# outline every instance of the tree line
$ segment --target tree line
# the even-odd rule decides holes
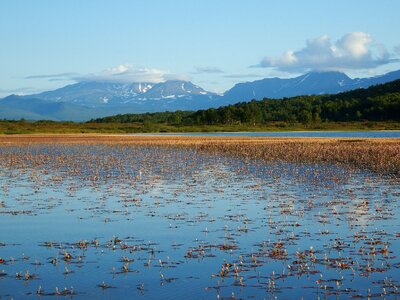
[[[136,122],[145,123],[162,123],[178,125],[205,125],[228,124],[262,124],[277,121],[289,123],[315,124],[321,122],[380,121],[400,121],[400,79],[389,83],[332,95],[319,95],[301,96],[279,99],[271,99],[265,98],[259,101],[254,100],[221,107],[195,111],[184,111],[118,115],[95,119],[88,122],[105,123],[132,123]]]

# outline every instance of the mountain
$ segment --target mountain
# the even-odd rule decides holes
[[[155,84],[151,83],[124,83],[104,81],[93,81],[81,82],[66,86],[62,88],[26,97],[31,98],[35,98],[57,102],[66,102],[90,107],[115,106],[138,103],[149,100],[172,99],[184,98],[188,99],[199,98],[212,98],[214,94],[206,91],[190,82],[186,81],[179,81],[175,80]]]
[[[265,98],[271,98],[273,99],[303,95],[334,94],[360,88],[366,88],[373,85],[389,82],[400,78],[400,70],[380,76],[368,78],[359,78],[351,79],[346,74],[339,72],[312,72],[293,78],[288,79],[272,78],[268,78],[255,81],[236,84],[233,88],[225,92],[221,100],[222,104],[231,104],[254,99],[259,100]]]
[[[267,78],[251,82],[239,83],[221,95],[206,91],[200,87],[188,81],[172,80],[155,84],[146,82],[140,83],[127,83],[104,81],[86,81],[73,84],[54,90],[32,95],[22,96],[13,95],[0,100],[0,118],[15,119],[24,118],[34,120],[43,119],[81,121],[117,114],[207,109],[254,99],[259,100],[266,98],[275,99],[303,95],[334,94],[400,79],[400,70],[380,76],[368,78],[359,78],[351,79],[346,74],[339,72],[311,72],[291,79]]]
[[[351,84],[352,80],[345,74],[338,72],[313,72],[297,77],[288,79],[272,78],[267,78],[251,82],[239,83],[225,93],[223,99],[230,101],[235,101],[236,99],[240,101],[246,100],[268,98],[278,98],[289,97],[299,95],[329,93],[336,93],[343,90],[342,86],[347,86]]]
[[[164,123],[174,125],[192,125],[253,124],[264,124],[268,122],[283,122],[287,124],[301,123],[306,126],[319,124],[324,121],[333,122],[366,121],[400,121],[400,79],[383,84],[375,85],[365,89],[358,89],[336,94],[304,96],[276,100],[266,98],[262,100],[238,103],[234,105],[222,106],[217,109],[202,110],[187,112],[163,112],[151,114],[127,114],[110,116],[93,120],[93,122],[104,123],[118,122],[123,123],[141,122],[156,123]]]
[[[10,95],[0,101],[0,118],[9,119],[20,119],[22,118],[30,120],[54,120],[58,121],[63,120],[69,120],[76,121],[86,119],[91,113],[89,108],[63,102],[55,102],[34,98],[28,98],[14,95]]]
[[[0,119],[16,119],[41,120],[45,119],[59,121],[82,121],[114,114],[156,112],[165,111],[206,109],[218,105],[215,101],[216,94],[208,92],[188,81],[167,81],[159,84],[138,83],[84,82],[69,85],[62,88],[34,95],[20,96],[12,95],[0,100]]]
[[[189,99],[198,96],[204,96],[208,98],[213,97],[215,94],[206,91],[200,87],[188,81],[168,81],[156,84],[148,91],[142,95],[142,98],[151,99],[167,99],[180,98],[185,97]]]
[[[100,106],[106,104],[119,104],[126,103],[137,96],[146,93],[154,85],[150,83],[124,83],[104,81],[85,81],[73,84],[51,91],[44,92],[39,94],[27,96],[27,97],[32,98],[32,97],[56,102],[61,102],[74,103],[81,105],[92,107]]]
[[[354,79],[355,85],[357,85],[357,88],[367,88],[370,86],[376,85],[378,84],[382,84],[396,80],[400,78],[400,70],[396,71],[395,71],[387,73],[383,75],[369,78],[358,78]]]

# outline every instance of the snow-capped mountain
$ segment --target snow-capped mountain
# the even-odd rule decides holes
[[[161,83],[155,84],[149,91],[142,95],[144,98],[153,99],[167,99],[180,98],[185,97],[190,99],[194,96],[209,96],[211,97],[216,95],[206,91],[200,87],[188,81],[180,81],[176,80],[174,81],[168,81]]]
[[[18,96],[12,95],[0,100],[0,118],[13,119],[25,118],[33,120],[42,119],[82,121],[98,117],[126,113],[134,113],[204,109],[246,101],[254,99],[259,100],[265,98],[279,98],[305,95],[332,94],[392,81],[400,78],[400,70],[380,76],[368,78],[359,78],[351,79],[346,74],[338,72],[311,72],[291,79],[271,78],[237,84],[222,96],[206,91],[200,87],[188,81],[168,81],[160,83],[123,83],[103,81],[93,81],[81,82],[58,89],[28,96]]]
[[[51,91],[29,96],[30,97],[51,101],[72,103],[92,107],[96,107],[105,105],[112,106],[146,101],[151,100],[170,99],[185,98],[189,100],[197,97],[214,97],[213,93],[208,92],[188,81],[168,81],[160,83],[123,83],[103,81],[88,81],[65,86],[65,87]]]
[[[150,83],[124,83],[104,81],[85,81],[74,84],[68,85],[59,89],[29,96],[40,99],[58,102],[65,102],[88,106],[92,107],[107,104],[117,104],[126,103],[136,96],[144,94],[152,88],[154,84]]]

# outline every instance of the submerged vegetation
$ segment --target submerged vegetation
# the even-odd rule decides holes
[[[145,136],[97,136],[85,135],[77,136],[51,135],[47,136],[33,135],[31,136],[4,136],[0,138],[0,146],[17,143],[22,145],[27,144],[77,144],[81,143],[88,144],[157,146],[169,148],[190,148],[218,156],[223,155],[262,161],[266,163],[273,161],[283,161],[295,163],[315,163],[338,164],[358,168],[362,170],[371,170],[379,173],[400,175],[400,140],[386,138],[372,139],[304,138],[231,137],[199,137],[159,136],[155,137]],[[18,163],[17,152],[11,161]]]
[[[167,298],[185,298],[189,289],[192,298],[243,299],[308,298],[362,299],[399,297],[399,274],[400,224],[397,217],[400,210],[399,196],[400,154],[400,139],[336,139],[230,138],[60,135],[0,136],[0,281],[2,285],[0,298],[15,298],[61,296],[103,299],[131,297],[144,299]]]

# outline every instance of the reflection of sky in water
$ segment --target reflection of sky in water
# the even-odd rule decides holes
[[[73,286],[78,298],[119,298],[126,297],[161,298],[187,298],[189,289],[193,298],[213,298],[219,293],[225,297],[257,297],[314,298],[335,291],[337,298],[345,299],[358,294],[366,295],[368,286],[372,293],[380,293],[389,280],[398,278],[399,259],[394,256],[398,253],[400,225],[396,215],[399,211],[399,186],[396,180],[327,165],[297,165],[281,163],[263,165],[220,157],[212,157],[189,150],[177,150],[157,148],[88,146],[48,147],[19,148],[18,153],[39,155],[47,152],[46,164],[11,170],[4,168],[0,171],[0,201],[5,201],[0,210],[0,242],[7,245],[0,247],[0,257],[8,261],[0,267],[8,275],[0,277],[0,297],[26,298],[28,293],[35,293],[40,284],[46,292],[53,292],[56,286],[60,288]],[[226,263],[242,267],[237,277],[220,277],[221,266]],[[311,263],[309,253],[305,262],[296,263],[299,254],[311,247],[315,250],[316,263]],[[46,241],[53,242],[73,255],[70,262],[62,261],[63,249],[41,246]],[[99,248],[90,245],[87,249],[80,249],[75,243],[82,240],[91,241],[98,238]],[[279,241],[288,254],[284,259],[271,256]],[[27,271],[38,276],[28,281],[16,279],[14,273]],[[390,254],[361,255],[360,252],[383,251],[385,243],[389,243]],[[119,243],[107,245],[115,237],[121,238],[123,244],[136,247],[122,250]],[[133,260],[129,265],[130,273],[122,272],[123,256]],[[75,165],[63,165],[64,157],[75,157]],[[117,288],[103,289],[96,286],[103,281]],[[331,266],[341,262],[351,264],[351,269]],[[1,149],[3,154],[13,152],[17,148]],[[367,266],[378,271],[364,274]],[[50,261],[56,256],[59,262],[55,267]],[[223,250],[221,245],[236,246],[231,249]],[[65,275],[65,267],[75,272]],[[98,176],[98,181],[89,181],[94,176]]]

